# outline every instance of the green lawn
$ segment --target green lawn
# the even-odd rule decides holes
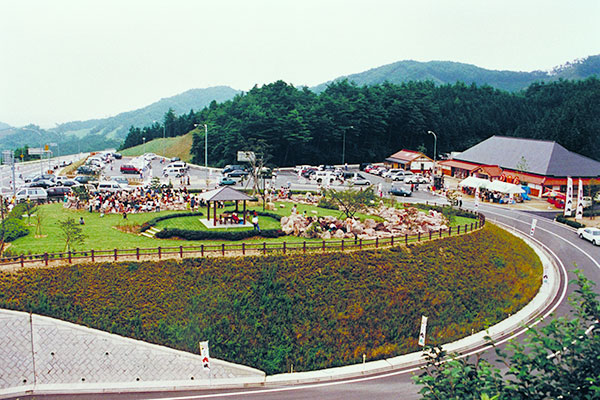
[[[164,211],[152,213],[129,214],[126,220],[121,215],[113,214],[107,214],[101,218],[99,213],[90,213],[86,211],[77,211],[63,208],[62,202],[40,206],[39,210],[43,213],[42,236],[38,238],[34,236],[35,229],[33,216],[30,222],[30,234],[12,242],[9,251],[13,254],[38,254],[64,251],[64,241],[57,223],[70,217],[78,221],[82,216],[85,221],[82,232],[88,237],[82,246],[76,246],[76,250],[99,250],[135,248],[149,248],[202,244],[213,244],[230,243],[227,241],[184,241],[172,239],[157,239],[141,236],[136,233],[129,233],[118,229],[118,227],[129,227],[133,231],[138,226],[149,220],[161,215],[176,213],[176,211]],[[199,217],[183,217],[161,221],[155,226],[160,229],[167,227],[174,228],[201,230],[208,229],[199,221]],[[298,212],[302,213],[306,211],[307,215],[330,216],[341,217],[340,211],[320,208],[302,204],[297,204]],[[260,237],[247,239],[247,242],[261,242],[265,241],[271,243],[311,241],[306,239],[292,236],[284,236],[277,238],[267,239]],[[259,223],[262,229],[276,229],[280,227],[279,222],[273,218],[259,216]],[[277,209],[271,212],[283,216],[290,216],[291,202],[276,202]],[[453,226],[473,223],[475,220],[457,216]],[[372,218],[380,221],[379,217],[357,214],[359,219]],[[223,230],[241,229],[246,231],[254,228],[226,228]],[[263,210],[261,206],[248,209]],[[235,207],[229,206],[224,209],[230,211]],[[279,204],[285,204],[284,208],[280,208]],[[202,209],[202,213],[206,213],[206,209]]]

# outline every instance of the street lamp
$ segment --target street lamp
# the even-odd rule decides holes
[[[349,129],[353,129],[354,127],[355,126],[350,126],[344,129],[343,138],[343,144],[342,161],[342,165],[345,165],[345,147],[346,135],[346,131]]]
[[[203,125],[205,129],[205,168],[208,172],[207,163],[207,150],[208,148],[207,143],[208,145],[207,138],[208,138],[207,133],[207,124],[194,124],[195,127],[197,127],[201,125]]]
[[[146,138],[145,137],[141,138],[143,139],[143,151],[144,155],[146,153],[145,146],[145,142]]]
[[[436,159],[436,154],[437,148],[436,150],[437,140],[437,136],[433,131],[429,131],[426,133],[431,134],[434,136],[434,164],[433,162],[434,168],[434,173],[435,175]]]

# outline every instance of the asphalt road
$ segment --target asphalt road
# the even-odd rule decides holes
[[[145,399],[159,398],[164,399],[201,399],[224,398],[265,399],[336,399],[355,400],[368,398],[372,400],[381,399],[419,399],[418,389],[412,382],[411,377],[415,371],[409,370],[402,370],[340,381],[282,387],[254,388],[219,390],[208,390],[181,392],[137,393],[100,395],[100,394],[35,396],[35,398],[54,399]],[[573,229],[537,215],[526,212],[509,210],[481,203],[478,209],[485,214],[488,221],[504,224],[529,235],[532,219],[538,219],[534,238],[543,244],[545,248],[553,254],[559,264],[569,272],[569,279],[574,277],[571,271],[576,267],[583,271],[587,277],[596,282],[600,282],[600,248],[578,238]],[[570,310],[566,297],[574,292],[574,288],[570,286],[567,289],[567,296],[562,297],[554,312],[558,315],[568,315]],[[422,192],[414,196],[432,196],[428,193]],[[466,208],[472,208],[472,204],[465,202]]]

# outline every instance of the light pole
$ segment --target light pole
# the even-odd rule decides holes
[[[207,138],[208,140],[207,129],[207,124],[194,124],[195,127],[197,127],[201,125],[203,125],[205,129],[205,168],[208,172],[207,164],[208,144]]]
[[[144,155],[146,153],[145,148],[145,142],[146,138],[145,137],[141,138],[143,139],[143,151]]]
[[[435,176],[436,160],[436,154],[437,148],[436,150],[437,142],[437,136],[433,131],[429,131],[426,133],[431,134],[434,136],[434,154],[433,172]]]
[[[348,129],[352,129],[355,127],[351,125],[351,126],[348,127],[344,129],[343,138],[342,161],[342,165],[345,165],[345,146],[346,136],[346,132]]]

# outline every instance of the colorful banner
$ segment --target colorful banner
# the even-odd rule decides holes
[[[201,341],[203,342],[199,342],[200,349],[200,353],[204,369],[210,369],[210,363],[209,346],[209,342],[207,341]]]
[[[573,187],[572,178],[568,176],[567,181],[567,189],[565,203],[564,212],[564,216],[571,216],[572,212],[573,194]]]
[[[422,316],[420,332],[418,341],[418,345],[421,346],[425,346],[426,331],[427,323],[427,317],[423,316]]]
[[[583,184],[581,179],[579,179],[578,184],[578,190],[577,205],[575,219],[580,221],[583,217]]]

